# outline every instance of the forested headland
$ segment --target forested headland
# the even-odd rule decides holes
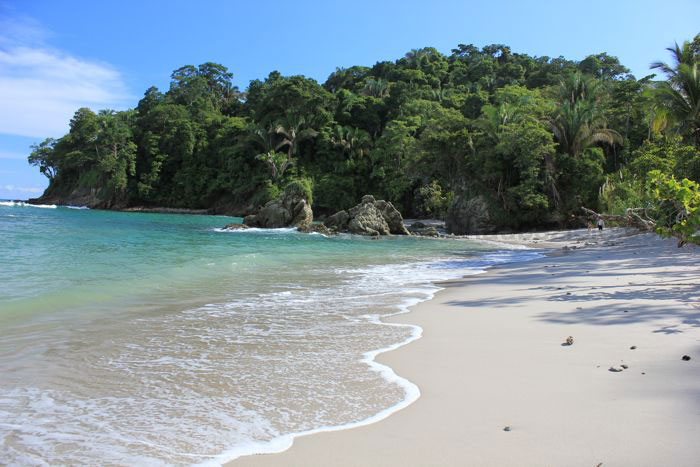
[[[123,111],[79,109],[72,118],[68,135],[33,146],[29,161],[50,179],[41,201],[114,209],[141,206],[201,209],[244,216],[278,195],[292,181],[301,182],[312,194],[314,212],[320,217],[354,205],[367,193],[392,202],[407,217],[473,216],[479,219],[454,228],[458,231],[518,230],[579,225],[582,207],[620,214],[656,199],[657,219],[666,216],[669,228],[698,215],[700,168],[700,35],[658,54],[661,61],[652,65],[648,76],[636,77],[615,57],[602,52],[577,61],[515,53],[506,45],[473,46],[460,44],[447,56],[432,48],[413,50],[397,60],[335,70],[322,85],[304,76],[284,76],[274,71],[264,80],[253,80],[244,92],[232,84],[233,74],[215,62],[175,69],[167,92],[150,87],[134,109]],[[688,207],[679,219],[679,205]]]

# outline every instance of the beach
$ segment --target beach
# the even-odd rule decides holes
[[[700,457],[700,276],[697,247],[676,248],[675,241],[619,229],[606,230],[602,233],[582,230],[531,235],[482,236],[478,239],[548,248],[554,253],[542,259],[493,267],[485,273],[438,284],[443,288],[433,299],[413,306],[410,313],[389,318],[385,321],[421,326],[423,337],[396,350],[379,355],[376,360],[417,385],[421,393],[416,402],[378,422],[361,427],[297,437],[292,447],[281,453],[240,457],[230,464],[240,466],[368,466],[472,465],[477,466],[696,466]],[[574,344],[565,345],[570,335]]]

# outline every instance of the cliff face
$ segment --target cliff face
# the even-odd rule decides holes
[[[30,204],[51,204],[77,206],[84,206],[95,209],[122,209],[127,207],[126,200],[113,197],[106,198],[104,195],[104,190],[96,188],[66,188],[58,187],[51,185],[44,193],[41,197],[28,200]]]

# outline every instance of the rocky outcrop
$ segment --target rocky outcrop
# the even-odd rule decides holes
[[[236,223],[230,223],[224,227],[224,230],[246,230],[252,228],[244,224]]]
[[[401,215],[390,202],[382,200],[376,200],[372,195],[367,195],[362,198],[361,203],[347,211],[340,211],[329,217],[324,223],[326,227],[338,232],[349,232],[354,234],[375,236],[395,234],[398,235],[410,235],[403,223],[403,219]]]
[[[323,224],[316,223],[305,227],[299,227],[297,231],[304,233],[316,233],[328,236],[337,234],[331,230]]]
[[[290,184],[285,190],[280,199],[270,201],[255,214],[244,217],[244,224],[251,227],[270,228],[295,227],[301,228],[310,226],[313,220],[313,213],[304,193],[296,184]]]
[[[488,204],[482,196],[474,197],[457,197],[449,209],[446,220],[446,225],[447,229],[450,233],[458,235],[469,234],[480,234],[491,233],[495,231],[495,226],[492,224]]]

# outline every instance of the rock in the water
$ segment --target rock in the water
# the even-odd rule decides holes
[[[687,355],[683,355],[682,359],[683,361],[687,361],[691,360],[691,357]]]
[[[458,196],[449,208],[446,220],[446,226],[449,232],[460,235],[463,234],[479,234],[492,233],[495,229],[491,221],[491,217],[488,204],[483,196],[478,196],[469,198]]]
[[[372,203],[364,203],[351,208],[349,212],[350,218],[348,225],[348,231],[355,234],[376,236],[377,235],[390,235],[390,229],[380,210]]]
[[[372,195],[364,195],[361,203],[352,208],[347,211],[340,211],[329,217],[324,223],[326,227],[339,232],[348,232],[356,234],[374,236],[395,234],[402,235],[411,235],[403,224],[403,218],[399,212],[391,203],[383,200],[376,200]]]
[[[404,225],[402,216],[392,203],[382,200],[374,201],[374,206],[380,211],[389,228],[390,234],[401,235],[410,235],[410,234]],[[367,197],[366,195],[363,199]]]
[[[322,224],[311,224],[311,225],[297,228],[299,232],[308,233],[316,233],[324,235],[334,235],[335,233],[324,225]]]
[[[298,188],[296,184],[290,183],[285,190],[280,199],[270,201],[254,215],[245,216],[244,221],[245,224],[252,227],[271,228],[294,227],[308,227],[313,222],[313,213],[309,205],[304,192]]]
[[[248,225],[236,223],[232,223],[227,225],[224,227],[224,230],[243,230],[251,228]]]

